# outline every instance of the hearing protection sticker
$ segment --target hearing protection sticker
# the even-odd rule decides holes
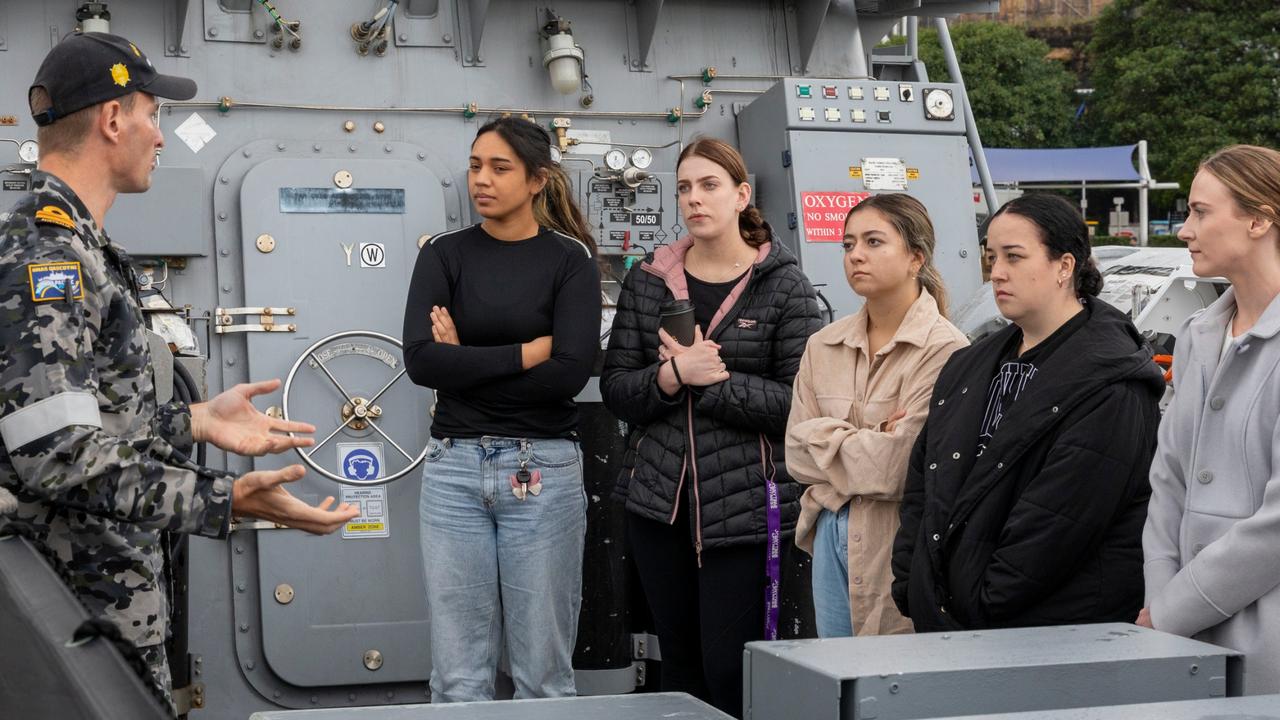
[[[340,502],[350,503],[359,507],[359,515],[343,526],[342,533],[343,539],[384,538],[389,537],[389,517],[385,486],[370,486],[366,487],[343,485],[340,492]],[[340,475],[353,480],[368,481],[383,476],[383,448],[381,443],[338,443],[337,448]]]

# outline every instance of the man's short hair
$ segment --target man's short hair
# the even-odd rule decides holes
[[[37,128],[37,140],[41,154],[68,153],[78,150],[91,130],[103,103],[98,103],[74,112],[51,123]],[[47,91],[42,87],[35,87],[30,90],[29,99],[30,109],[33,115],[45,112],[52,106],[52,101]],[[123,110],[131,113],[138,93],[134,92],[118,97]]]

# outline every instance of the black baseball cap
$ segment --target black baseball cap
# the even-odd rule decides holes
[[[139,91],[171,100],[188,100],[196,95],[197,87],[192,79],[159,74],[138,47],[123,37],[97,32],[75,32],[54,47],[42,62],[31,89],[43,88],[50,97],[53,106],[33,116],[38,126],[46,126],[81,109]]]

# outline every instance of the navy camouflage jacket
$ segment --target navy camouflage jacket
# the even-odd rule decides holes
[[[125,637],[140,647],[164,642],[168,620],[161,532],[170,531],[221,537],[229,530],[232,475],[197,466],[176,448],[192,444],[190,410],[181,403],[158,405],[134,273],[128,256],[100,230],[82,202],[66,184],[48,173],[32,172],[32,191],[0,217],[0,445],[0,485],[18,497],[19,511],[0,521],[0,534],[25,533],[60,567],[88,612],[114,620]]]

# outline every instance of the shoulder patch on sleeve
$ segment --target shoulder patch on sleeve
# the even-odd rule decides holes
[[[69,229],[75,229],[75,222],[66,209],[53,205],[45,205],[36,211],[34,218],[37,224],[50,224]]]
[[[69,299],[80,300],[84,299],[84,290],[82,280],[80,261],[63,261],[28,265],[29,282],[33,302],[44,302]]]

